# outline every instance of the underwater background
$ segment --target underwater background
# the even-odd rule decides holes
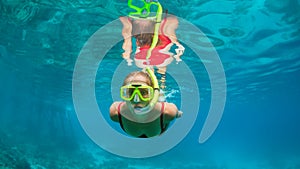
[[[104,169],[127,168],[156,169],[160,168],[175,169],[300,169],[300,88],[300,0],[190,0],[159,1],[169,13],[184,19],[195,25],[209,38],[216,49],[222,62],[226,76],[227,96],[223,116],[218,127],[210,138],[202,144],[197,141],[207,115],[210,104],[210,87],[208,75],[202,63],[188,46],[182,58],[196,76],[201,98],[199,111],[195,124],[189,133],[180,143],[170,150],[160,155],[148,158],[134,159],[117,156],[102,149],[89,138],[82,128],[77,118],[72,99],[72,80],[75,63],[80,52],[86,42],[97,30],[120,17],[128,14],[129,9],[125,0],[115,1],[93,0],[52,1],[26,0],[0,0],[0,168],[37,169],[78,169],[99,168]],[[112,102],[111,81],[116,66],[122,62],[122,41],[113,47],[102,62],[99,70],[106,72],[105,76],[96,78],[96,93],[98,102],[104,116],[112,127],[121,132],[119,125],[111,122],[108,117],[109,107]],[[180,104],[178,92],[171,89],[175,84],[171,77],[167,77],[167,85],[171,93],[168,101]],[[111,140],[117,143],[123,140]]]

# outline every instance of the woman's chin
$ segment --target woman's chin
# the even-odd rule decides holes
[[[134,107],[135,110],[140,111],[141,111],[143,107]]]

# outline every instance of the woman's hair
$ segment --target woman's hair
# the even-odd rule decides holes
[[[151,46],[153,37],[154,36],[155,22],[150,20],[142,19],[137,19],[139,20],[134,20],[132,26],[132,34],[136,39],[138,46]]]
[[[146,81],[145,82],[146,84],[152,87],[154,87],[152,83],[152,81],[150,75],[148,73],[141,71],[134,71],[136,72],[132,72],[126,76],[125,80],[124,78],[123,86],[129,84],[130,82],[135,80],[135,77],[140,76],[141,76],[145,77]]]

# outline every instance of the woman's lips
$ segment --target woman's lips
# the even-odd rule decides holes
[[[140,104],[136,104],[132,106],[135,108],[142,108],[146,106],[144,105]]]
[[[143,106],[134,106],[134,108],[143,108]]]

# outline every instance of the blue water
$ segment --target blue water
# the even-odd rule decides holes
[[[194,125],[186,137],[177,145],[169,151],[154,157],[138,159],[124,158],[105,151],[90,139],[77,118],[72,96],[72,81],[74,67],[79,54],[84,45],[95,32],[109,23],[128,13],[127,1],[54,1],[17,1],[1,0],[0,5],[0,118],[0,168],[31,168],[35,169],[78,168],[134,168],[149,169],[157,168],[186,169],[300,169],[300,110],[299,106],[300,88],[300,2],[296,0],[278,1],[280,0],[224,1],[160,1],[163,7],[173,14],[197,26],[209,39],[214,46],[222,62],[226,76],[227,90],[226,103],[222,119],[212,136],[204,144],[199,144],[198,139],[208,113],[211,99],[211,88],[208,74],[204,65],[209,63],[200,60],[187,44],[183,43],[186,49],[182,59],[194,73],[200,94],[200,106],[198,115]],[[95,93],[99,107],[107,121],[114,129],[124,134],[117,123],[112,123],[108,117],[109,106],[113,101],[111,86],[111,81],[116,68],[121,62],[122,42],[118,42],[106,55],[100,65],[95,85]],[[180,106],[181,102],[178,87],[174,79],[168,75],[167,82],[168,90],[174,92],[167,100]],[[178,39],[184,39],[185,34],[178,34]],[[188,88],[182,92],[190,92],[193,90]],[[121,140],[111,140],[117,144]],[[172,65],[175,69],[177,64]]]

